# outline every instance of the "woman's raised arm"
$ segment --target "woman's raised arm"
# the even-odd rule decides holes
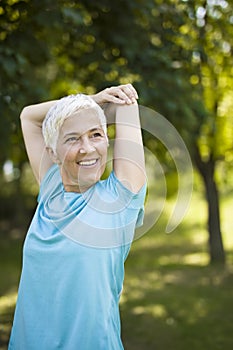
[[[52,165],[52,161],[48,153],[47,153],[42,133],[42,123],[48,110],[57,102],[55,101],[50,101],[28,106],[23,109],[20,115],[22,130],[27,153],[34,174],[38,182],[40,183],[43,177],[51,166]]]
[[[116,115],[115,119],[116,129],[116,133],[114,147],[114,171],[118,179],[129,189],[133,192],[137,193],[146,182],[146,177],[144,153],[139,113],[138,104],[136,102],[130,105],[116,106]]]
[[[146,176],[143,144],[142,139],[141,127],[138,106],[136,101],[138,97],[137,92],[131,84],[127,84],[109,88],[108,88],[95,95],[95,101],[103,106],[107,119],[109,123],[115,122],[116,128],[116,136],[114,146],[114,158],[113,165],[114,171],[118,179],[129,189],[133,192],[138,192],[146,181]]]

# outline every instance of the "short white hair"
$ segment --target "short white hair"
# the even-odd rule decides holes
[[[106,136],[107,136],[107,124],[105,115],[101,107],[90,97],[86,95],[82,94],[78,94],[74,95],[71,95],[64,97],[57,101],[55,105],[50,108],[46,115],[42,125],[42,131],[45,143],[47,147],[50,147],[56,154],[56,148],[60,130],[64,122],[67,118],[71,117],[79,111],[86,109],[90,109],[95,110],[99,118],[102,127]]]

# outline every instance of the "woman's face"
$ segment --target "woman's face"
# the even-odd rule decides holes
[[[71,192],[84,192],[98,181],[99,181],[104,171],[106,165],[107,157],[108,140],[100,123],[99,117],[97,115],[96,111],[92,109],[78,111],[75,115],[65,120],[60,130],[56,152],[57,150],[56,160],[60,166],[63,184],[66,191]]]

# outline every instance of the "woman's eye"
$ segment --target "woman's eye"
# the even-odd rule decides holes
[[[67,139],[66,142],[74,142],[78,140],[78,138],[76,137],[71,137]]]
[[[94,138],[98,137],[102,137],[102,134],[100,132],[96,132],[92,134],[93,139]]]

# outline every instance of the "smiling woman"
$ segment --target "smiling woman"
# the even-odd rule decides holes
[[[78,94],[76,95],[70,95],[63,98],[56,102],[49,110],[43,122],[42,126],[43,130],[43,134],[46,145],[50,147],[55,151],[56,145],[61,127],[66,119],[74,116],[79,112],[83,111],[85,115],[89,114],[90,110],[95,113],[98,120],[98,125],[101,125],[105,133],[107,132],[106,127],[106,118],[103,111],[100,107],[92,98],[82,94]],[[73,130],[70,131],[73,132]]]
[[[81,94],[74,96],[69,96],[63,99],[53,107],[49,111],[43,125],[43,132],[49,154],[53,162],[60,165],[61,175],[64,187],[67,192],[83,192],[100,180],[105,168],[107,157],[107,151],[108,141],[106,129],[106,119],[101,108],[89,97]],[[64,103],[72,104],[72,109],[66,114],[64,110]],[[52,127],[56,124],[57,128]],[[52,119],[52,126],[50,120],[50,119]]]
[[[35,175],[40,184],[37,209],[30,225],[24,245],[23,256],[23,266],[13,325],[8,350],[53,350],[57,349],[70,350],[123,350],[120,328],[119,301],[124,279],[124,263],[129,251],[136,227],[142,224],[144,211],[145,185],[145,166],[138,107],[136,102],[137,94],[132,85],[128,84],[106,89],[91,97],[79,94],[66,97],[58,101],[52,101],[26,107],[21,114],[22,128],[29,160]],[[107,119],[115,116],[116,134],[114,149],[113,170],[107,179],[101,180],[107,162],[108,139],[106,131],[106,120],[101,105],[105,108]]]

